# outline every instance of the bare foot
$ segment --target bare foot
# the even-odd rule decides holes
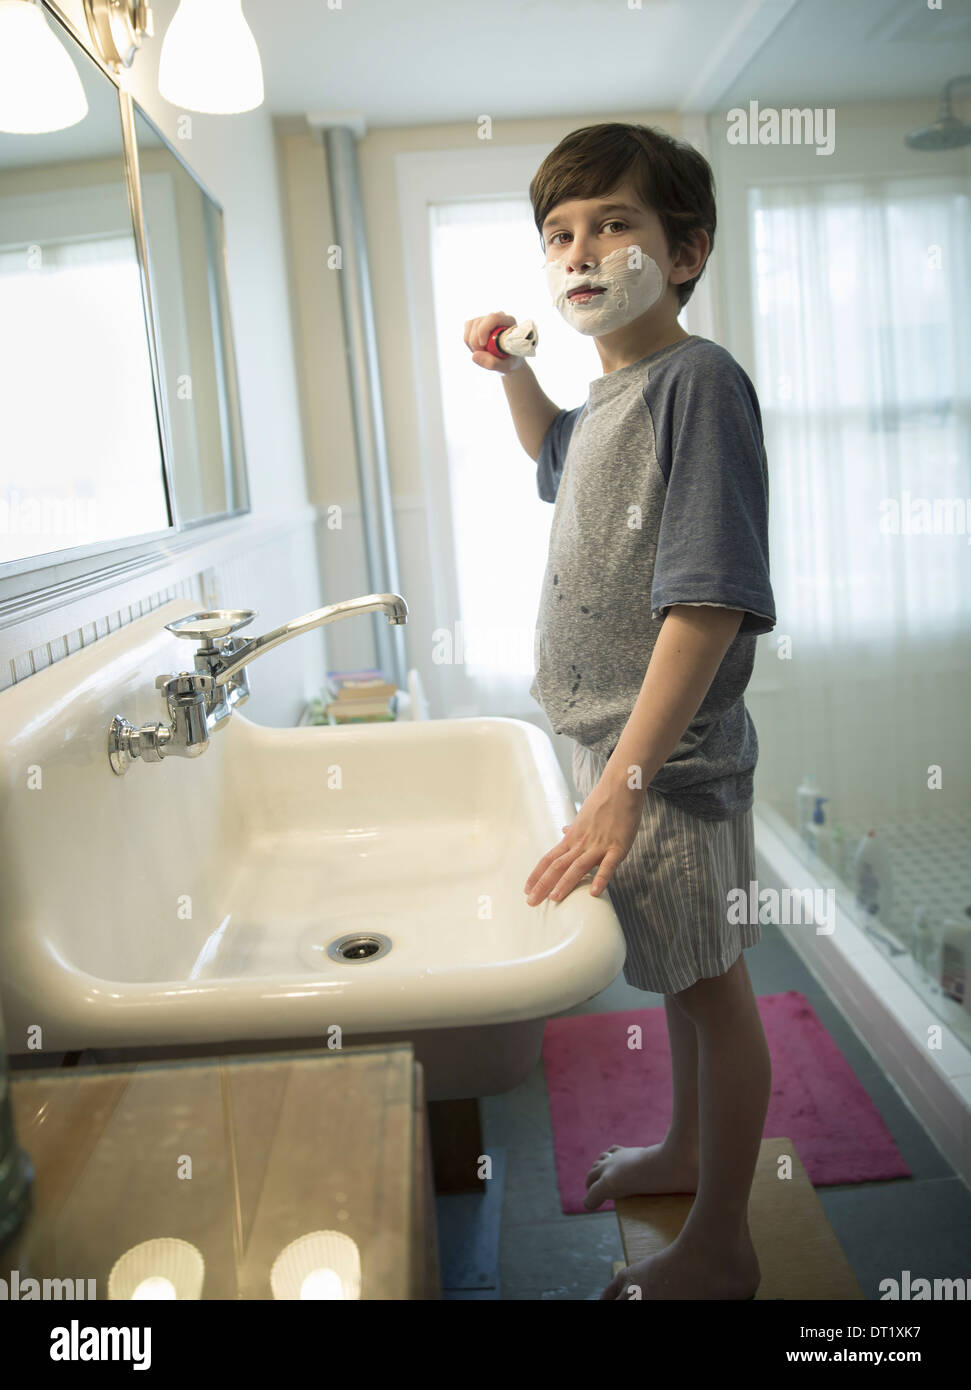
[[[638,1194],[679,1193],[696,1193],[698,1183],[698,1156],[674,1152],[663,1143],[645,1148],[612,1146],[600,1155],[586,1176],[587,1192],[583,1206],[588,1210],[595,1210],[604,1200]]]
[[[696,1246],[689,1247],[678,1239],[657,1254],[628,1267],[615,1277],[601,1295],[601,1301],[618,1301],[639,1298],[649,1300],[746,1300],[755,1295],[760,1283],[761,1273],[757,1257],[747,1230],[734,1247],[717,1251],[711,1245],[701,1250]]]

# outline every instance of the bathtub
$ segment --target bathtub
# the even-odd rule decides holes
[[[803,857],[792,828],[770,807],[756,801],[754,816],[758,887],[813,893],[812,901],[835,886],[835,928],[819,934],[814,923],[778,924],[779,931],[843,1013],[880,1066],[907,1101],[956,1172],[971,1186],[971,1051],[966,1044],[969,1018],[960,1005],[937,996],[934,1007],[923,995],[925,990],[911,956],[898,957],[893,964],[862,926],[852,895],[838,879],[826,877],[827,869],[814,872]],[[940,1028],[940,1046],[928,1045],[937,1036],[929,1030]]]

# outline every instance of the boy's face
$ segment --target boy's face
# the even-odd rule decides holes
[[[554,207],[543,225],[546,279],[557,308],[577,331],[599,337],[615,331],[649,312],[664,296],[674,265],[660,220],[654,211],[645,208],[629,183],[625,182],[601,198],[568,200]]]

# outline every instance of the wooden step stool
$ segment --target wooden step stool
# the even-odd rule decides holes
[[[822,1206],[790,1139],[784,1138],[762,1139],[749,1205],[749,1226],[763,1276],[755,1300],[861,1300],[865,1298],[829,1223]],[[691,1194],[632,1196],[615,1201],[626,1263],[614,1262],[614,1274],[670,1245],[680,1232],[695,1198]],[[791,1178],[779,1178],[780,1155],[791,1158]]]

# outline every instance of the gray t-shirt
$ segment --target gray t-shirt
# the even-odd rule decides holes
[[[745,610],[745,615],[692,722],[649,786],[702,820],[724,820],[751,808],[759,741],[742,697],[754,665],[756,635],[771,631],[776,621],[768,557],[768,474],[758,399],[749,377],[724,347],[696,335],[592,381],[585,406],[559,412],[544,438],[536,466],[539,496],[555,504],[534,645],[536,673],[529,692],[545,711],[553,728],[606,757],[612,753],[634,708],[666,610],[673,604],[713,605]]]

